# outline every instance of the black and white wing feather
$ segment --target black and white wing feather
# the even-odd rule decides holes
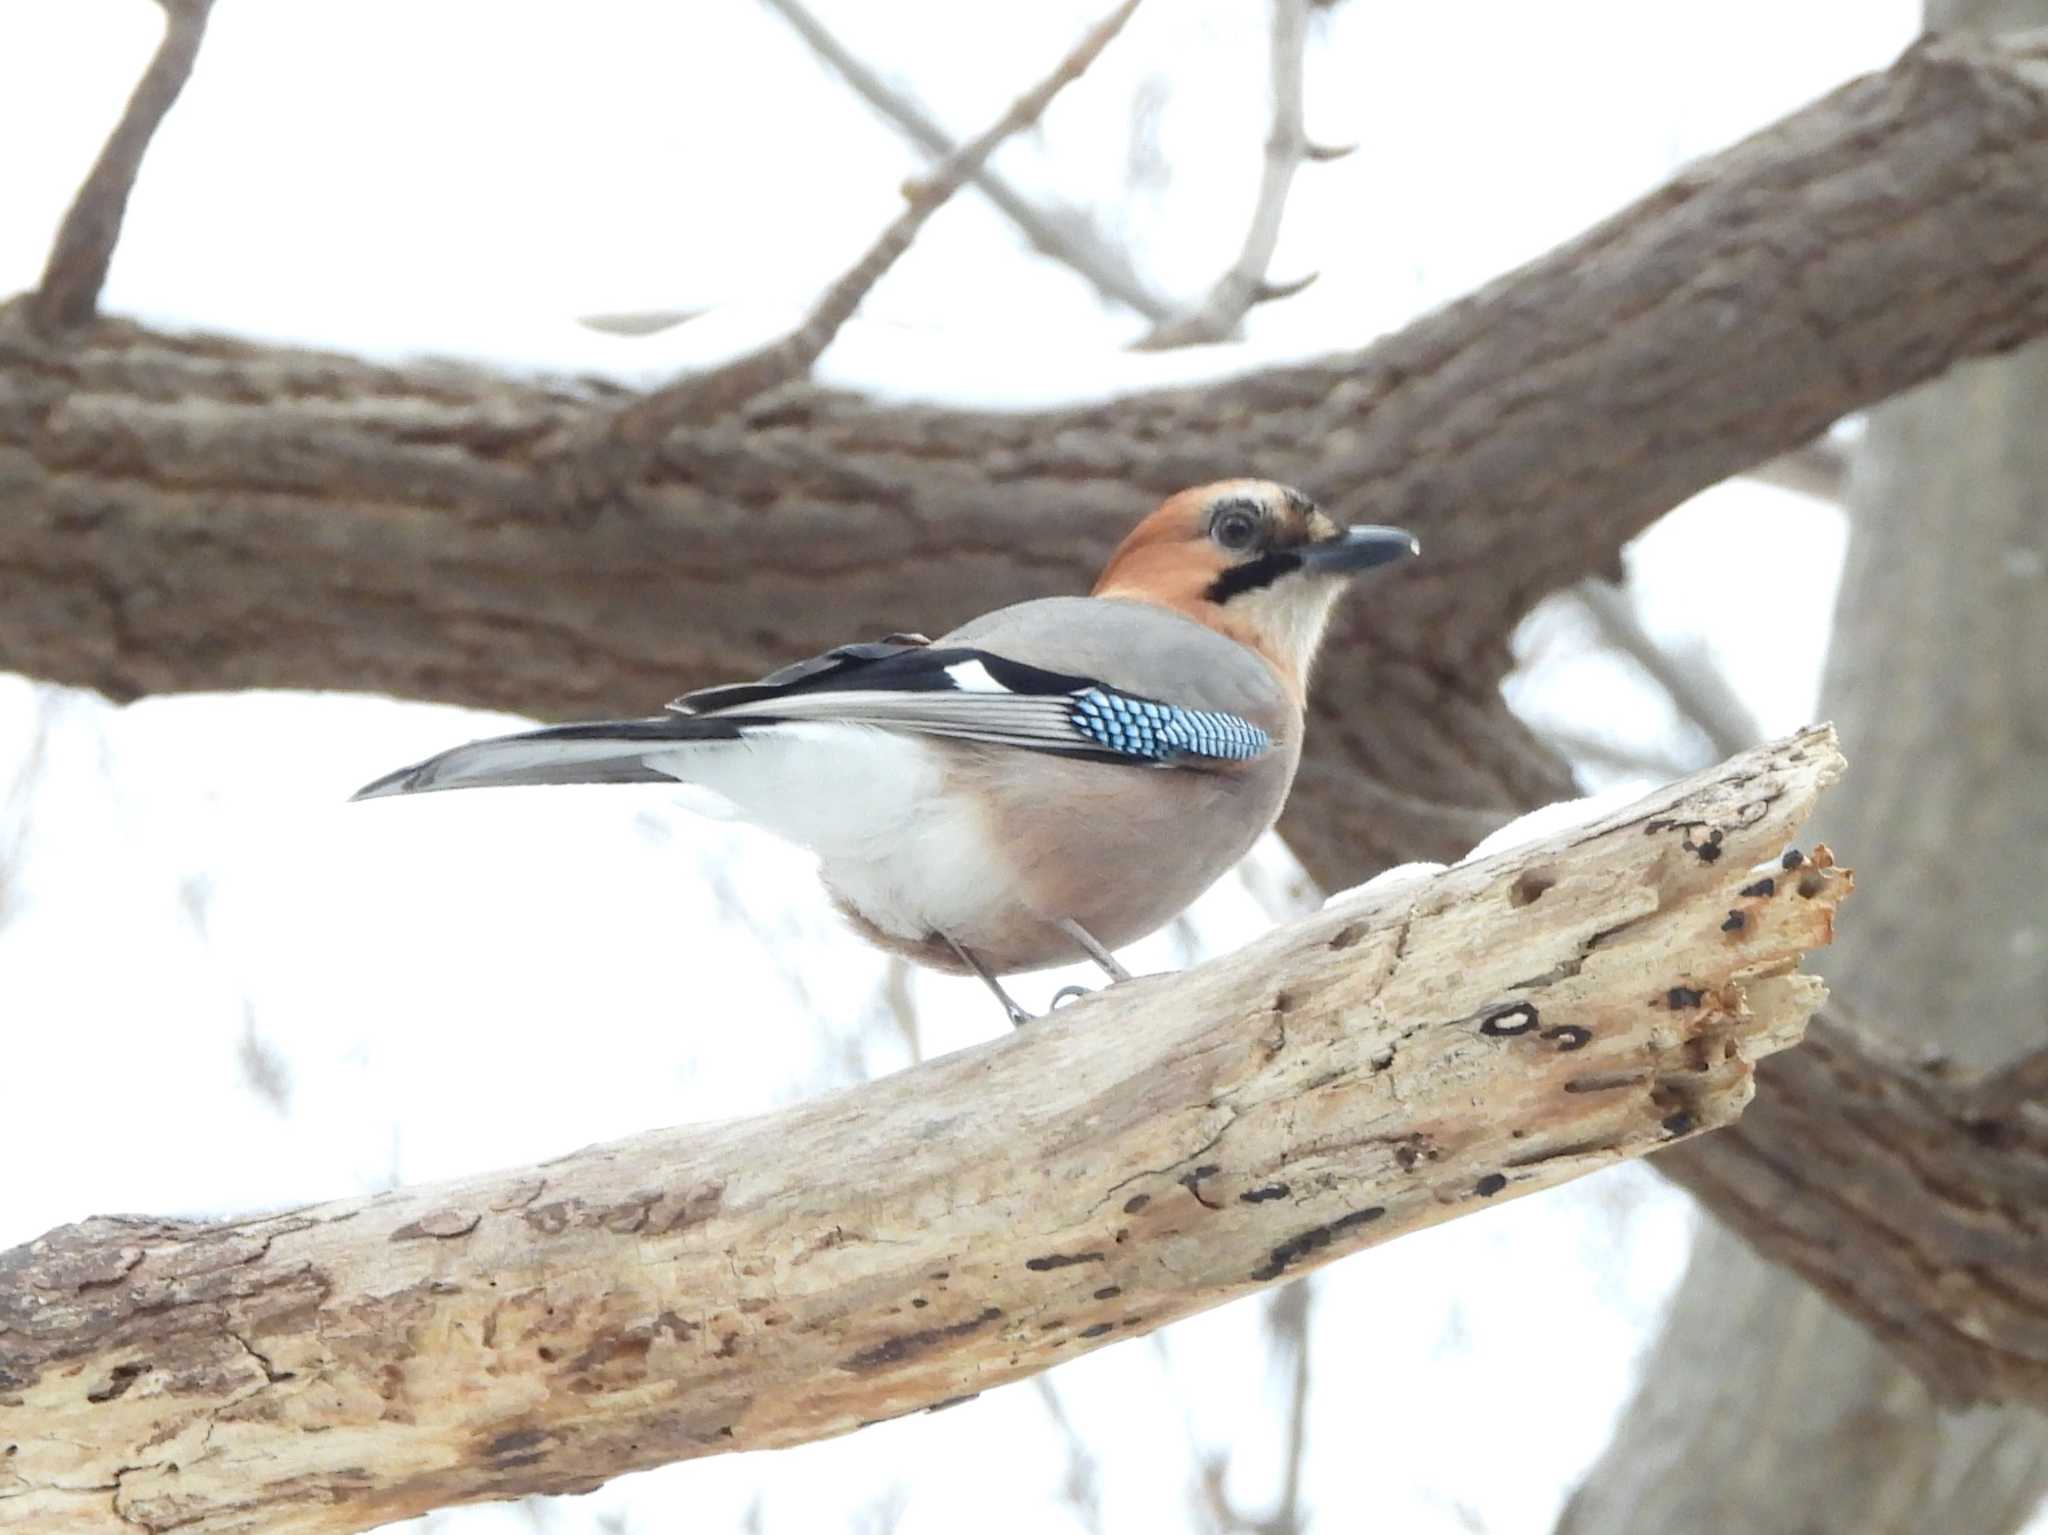
[[[1035,667],[981,649],[886,643],[839,648],[753,684],[710,689],[686,695],[669,706],[687,719],[838,721],[1131,764],[1170,766],[1255,758],[1273,745],[1266,731],[1234,714],[1187,708],[1121,691],[1097,680]]]
[[[933,647],[919,636],[893,636],[886,641],[844,646],[751,683],[711,688],[685,695],[654,719],[562,725],[462,745],[377,780],[358,791],[357,798],[483,786],[691,781],[691,753],[720,744],[766,746],[782,725],[832,723],[990,744],[1131,766],[1194,767],[1259,758],[1274,745],[1265,730],[1233,713],[1190,709],[1116,689],[1096,679],[1056,672],[969,647]]]

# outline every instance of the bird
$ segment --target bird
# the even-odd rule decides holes
[[[910,632],[839,646],[757,680],[690,691],[656,717],[557,725],[460,745],[367,784],[356,799],[485,786],[681,783],[712,791],[740,817],[814,851],[830,898],[863,938],[929,968],[979,976],[1018,1026],[1031,1020],[1001,977],[1090,958],[1114,983],[1130,978],[1113,951],[1171,922],[1278,820],[1301,760],[1308,678],[1338,598],[1356,574],[1420,554],[1416,537],[1397,527],[1337,524],[1301,491],[1266,480],[1233,478],[1169,496],[1116,546],[1089,595],[1036,598],[993,610],[933,639]]]

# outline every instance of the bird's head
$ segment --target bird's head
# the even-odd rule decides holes
[[[1238,479],[1197,487],[1175,494],[1138,524],[1112,555],[1091,595],[1147,601],[1167,606],[1232,637],[1264,656],[1300,695],[1335,601],[1351,577],[1364,569],[1417,555],[1420,546],[1411,534],[1393,527],[1337,525],[1300,492],[1269,481]]]

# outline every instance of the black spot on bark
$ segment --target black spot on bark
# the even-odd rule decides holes
[[[1672,1011],[1700,1007],[1704,994],[1698,989],[1675,985],[1666,992],[1667,1005]]]
[[[1523,1002],[1492,1013],[1481,1022],[1480,1031],[1483,1035],[1498,1037],[1524,1034],[1535,1028],[1539,1021],[1539,1012],[1533,1004]]]
[[[1507,1180],[1503,1174],[1493,1173],[1482,1177],[1475,1185],[1475,1192],[1482,1197],[1491,1197],[1506,1188]]]
[[[1804,862],[1804,854],[1796,847],[1787,850],[1781,859],[1781,866],[1784,870],[1789,871],[1796,869]]]
[[[534,1449],[545,1443],[550,1436],[546,1431],[535,1429],[519,1429],[498,1435],[486,1444],[484,1452],[486,1457],[494,1459]]]
[[[1330,1223],[1307,1230],[1272,1249],[1267,1262],[1251,1273],[1252,1280],[1264,1282],[1279,1277],[1287,1268],[1309,1254],[1328,1246],[1339,1234],[1383,1217],[1386,1210],[1381,1206],[1371,1206],[1345,1215]]]
[[[1762,898],[1774,895],[1776,886],[1775,878],[1765,876],[1742,888],[1739,893],[1743,898]]]
[[[1743,913],[1738,910],[1730,909],[1721,926],[1722,931],[1731,933],[1740,931],[1746,926],[1746,920]]]
[[[1545,1040],[1554,1041],[1559,1052],[1574,1051],[1585,1047],[1593,1037],[1591,1031],[1581,1026],[1567,1025],[1554,1027],[1543,1031],[1540,1037]]]
[[[1327,947],[1333,951],[1339,951],[1355,945],[1364,937],[1367,931],[1365,924],[1359,923],[1351,923],[1340,929],[1329,941]]]
[[[1663,1128],[1673,1136],[1680,1136],[1688,1133],[1695,1127],[1696,1121],[1690,1111],[1680,1110],[1664,1118],[1661,1122]]]
[[[1138,1194],[1125,1202],[1123,1209],[1125,1214],[1137,1214],[1149,1204],[1151,1196],[1144,1194]]]
[[[1200,1184],[1202,1180],[1219,1172],[1220,1168],[1213,1164],[1205,1164],[1182,1176],[1178,1181],[1200,1204],[1209,1209],[1219,1209],[1223,1207],[1205,1197],[1201,1191]]]
[[[107,1382],[96,1390],[87,1393],[86,1401],[96,1404],[110,1402],[123,1396],[133,1385],[135,1381],[152,1367],[149,1361],[123,1363],[114,1367]]]
[[[914,1297],[910,1304],[915,1309],[925,1309],[929,1304],[928,1299],[921,1297]]]
[[[1004,1314],[999,1307],[987,1307],[975,1317],[954,1324],[903,1334],[852,1355],[842,1362],[842,1367],[858,1371],[867,1371],[903,1361],[951,1340],[969,1335],[1001,1319]]]
[[[1113,1330],[1114,1324],[1105,1322],[1092,1325],[1081,1330],[1077,1336],[1083,1338],[1093,1338],[1102,1336]]]
[[[1290,1186],[1285,1183],[1274,1183],[1260,1188],[1247,1191],[1238,1195],[1240,1202],[1254,1204],[1287,1197],[1291,1191]]]
[[[1094,1299],[1101,1300],[1115,1298],[1122,1293],[1120,1287],[1112,1285],[1101,1288],[1094,1292]]]
[[[1041,1272],[1077,1265],[1104,1261],[1104,1255],[1100,1250],[1077,1254],[1052,1254],[1026,1260],[1025,1267],[1030,1270]]]

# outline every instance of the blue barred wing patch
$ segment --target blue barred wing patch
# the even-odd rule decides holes
[[[1092,687],[1076,693],[1070,718],[1073,728],[1105,750],[1121,755],[1157,762],[1192,756],[1228,760],[1247,760],[1261,755],[1272,745],[1268,732],[1228,712],[1183,709]]]

